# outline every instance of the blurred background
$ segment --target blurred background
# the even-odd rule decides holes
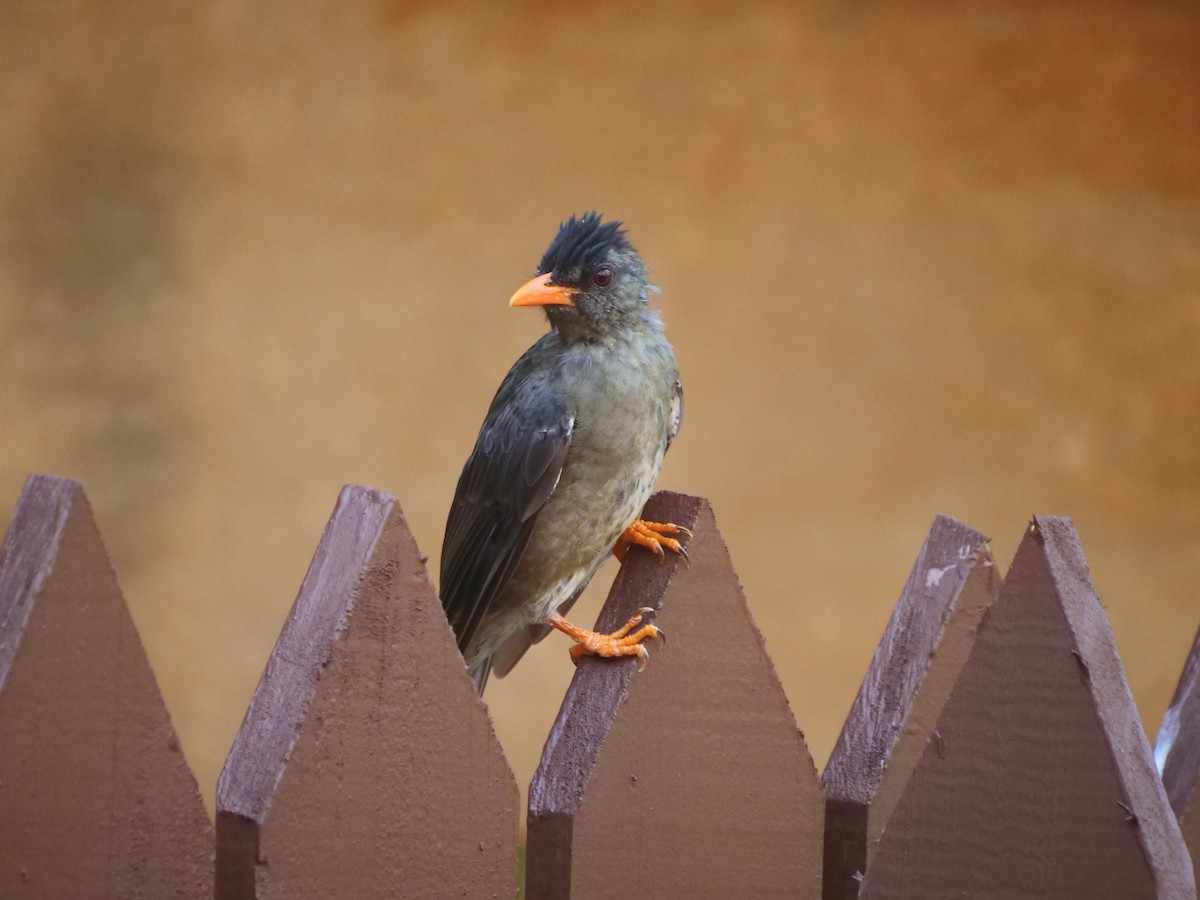
[[[817,767],[823,765],[934,513],[949,512],[990,535],[1005,568],[1032,512],[1069,515],[1076,521],[1148,729],[1156,731],[1200,617],[1200,13],[1197,3],[624,3],[550,4],[26,2],[0,4],[0,512],[6,521],[29,471],[82,479],[209,807],[219,769],[342,484],[359,481],[396,494],[435,573],[446,509],[485,410],[508,365],[546,328],[540,312],[506,307],[566,215],[594,208],[623,220],[653,270],[687,390],[687,416],[659,486],[709,496]],[[521,784],[527,783],[571,673],[564,640],[553,635],[487,691],[497,729]],[[589,593],[579,620],[593,619],[613,570],[610,563]]]

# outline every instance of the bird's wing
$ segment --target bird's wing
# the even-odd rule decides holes
[[[570,445],[574,419],[564,399],[537,375],[524,378],[515,388],[498,394],[460,477],[448,519],[441,560],[441,599],[461,651],[466,651],[493,602],[508,583],[525,550],[537,514],[555,489]]]

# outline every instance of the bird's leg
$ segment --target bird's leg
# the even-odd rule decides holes
[[[647,547],[660,557],[664,557],[664,547],[682,556],[685,562],[690,566],[690,558],[686,550],[677,539],[663,535],[683,534],[690,538],[693,534],[688,528],[670,523],[662,523],[650,522],[639,519],[633,522],[622,534],[613,549],[613,553],[619,561],[623,562],[628,549],[635,545]]]
[[[665,644],[666,634],[652,623],[643,623],[646,617],[655,613],[653,608],[645,607],[614,632],[606,634],[580,628],[553,611],[547,614],[546,623],[572,638],[576,642],[570,649],[570,654],[576,665],[584,655],[597,655],[603,657],[637,656],[641,661],[640,668],[644,668],[650,655],[642,642],[649,638],[656,638]]]

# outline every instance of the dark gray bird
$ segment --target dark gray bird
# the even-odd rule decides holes
[[[649,270],[616,221],[604,223],[597,213],[567,219],[543,256],[536,276],[513,295],[510,306],[542,306],[552,328],[513,365],[495,396],[459,480],[447,524],[441,557],[440,596],[464,659],[481,692],[492,668],[505,675],[531,645],[555,627],[575,639],[572,658],[587,654],[648,657],[641,641],[662,633],[639,616],[610,636],[581,629],[562,618],[610,552],[622,557],[631,544],[645,545],[662,557],[663,547],[687,555],[671,534],[688,533],[674,524],[642,522],[636,518],[653,490],[666,451],[681,425],[683,394],[675,359],[658,313],[650,308]]]

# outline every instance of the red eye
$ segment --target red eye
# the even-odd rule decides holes
[[[605,267],[596,271],[593,277],[593,283],[599,287],[605,287],[609,285],[612,279],[612,272],[610,268]]]

